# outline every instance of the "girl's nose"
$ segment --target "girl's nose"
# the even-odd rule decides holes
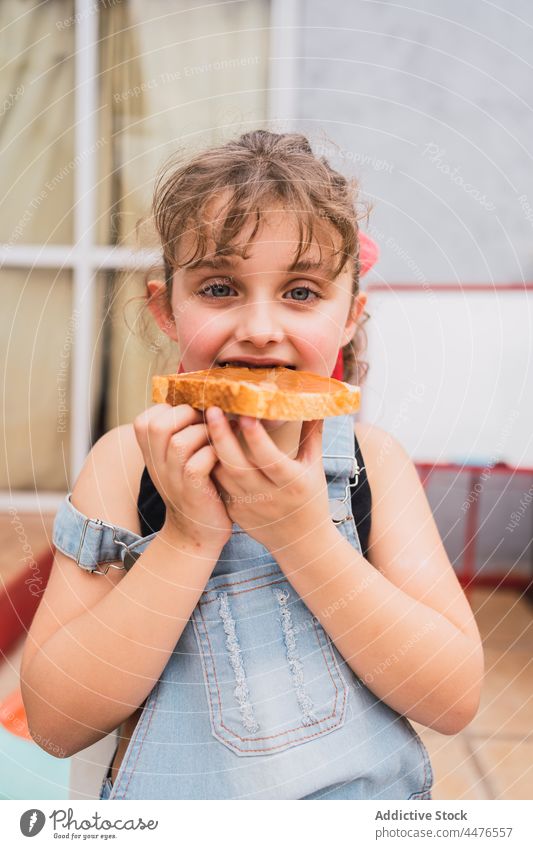
[[[267,302],[257,302],[248,304],[241,309],[238,321],[239,341],[247,340],[259,347],[263,347],[271,342],[282,342],[284,337],[284,331],[276,318],[274,305]]]

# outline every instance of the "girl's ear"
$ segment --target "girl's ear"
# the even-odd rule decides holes
[[[341,347],[347,344],[354,336],[360,316],[364,310],[367,302],[367,294],[364,292],[359,292],[354,299],[354,301],[349,313],[343,333]]]
[[[178,342],[176,331],[175,320],[168,300],[166,284],[163,281],[154,280],[147,282],[148,295],[149,293],[148,307],[157,324],[161,331],[170,337],[173,341]]]

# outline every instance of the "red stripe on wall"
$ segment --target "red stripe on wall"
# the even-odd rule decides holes
[[[0,651],[6,653],[28,629],[42,597],[51,571],[54,557],[53,550],[49,549],[36,559],[36,564],[23,570],[0,589]]]

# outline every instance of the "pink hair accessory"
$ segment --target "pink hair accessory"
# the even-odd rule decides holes
[[[364,276],[377,261],[379,257],[379,249],[376,243],[366,234],[360,231],[359,234],[360,250],[359,254],[360,268],[360,276]]]

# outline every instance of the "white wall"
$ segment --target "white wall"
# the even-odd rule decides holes
[[[533,54],[533,6],[524,0],[507,0],[504,12],[483,0],[412,0],[407,8],[387,2],[305,0],[301,5],[296,126],[311,137],[316,150],[320,149],[340,171],[360,176],[363,193],[375,204],[369,229],[381,246],[381,259],[367,281],[408,282],[433,289],[440,283],[507,283],[533,279]],[[370,363],[380,379],[393,364],[407,333],[412,351],[424,352],[424,372],[432,399],[438,386],[436,413],[428,419],[424,405],[400,434],[417,457],[484,455],[493,450],[510,404],[520,407],[514,425],[521,440],[531,432],[531,408],[524,404],[523,366],[531,357],[531,313],[518,315],[511,307],[502,311],[495,348],[491,339],[502,297],[475,296],[449,310],[447,301],[437,308],[435,337],[428,329],[413,302],[404,299],[396,320],[380,305],[366,326],[371,338]],[[390,430],[417,374],[416,369],[392,389],[387,383],[387,405],[367,404],[366,413]],[[492,369],[505,375],[495,397],[477,389],[486,385],[484,353],[490,351]],[[442,425],[442,410],[452,410],[455,423],[451,433]],[[336,152],[319,138],[322,130],[342,148]],[[532,459],[530,446],[520,446],[512,456]],[[471,338],[473,356],[466,353]]]
[[[485,465],[504,462],[512,466],[533,466],[533,358],[523,358],[524,350],[532,346],[533,300],[519,291],[475,292],[469,291],[441,292],[436,288],[417,292],[371,292],[368,302],[373,324],[367,356],[370,367],[368,378],[362,389],[362,417],[379,425],[394,435],[416,460]]]

